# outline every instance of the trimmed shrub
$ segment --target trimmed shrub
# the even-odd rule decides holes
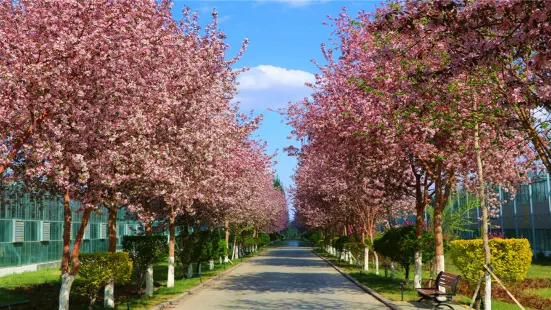
[[[491,252],[493,271],[499,279],[507,283],[522,281],[526,276],[528,270],[531,264],[532,254],[529,243],[527,239],[496,239],[489,239]],[[482,238],[472,240],[458,240],[450,242],[449,247],[449,251],[453,263],[461,272],[463,277],[469,285],[471,287],[475,286],[483,272],[484,257],[483,244]]]
[[[314,245],[318,245],[323,244],[324,237],[322,233],[323,232],[317,231],[315,232],[313,232],[309,237],[309,241]]]
[[[269,244],[270,242],[270,238],[269,234],[263,232],[259,232],[258,234],[259,242],[260,246],[265,246]]]
[[[225,239],[220,238],[218,241],[217,252],[217,256],[220,257],[225,257],[227,254],[228,256],[229,251],[228,247],[226,245]]]
[[[392,228],[385,232],[381,238],[374,240],[374,250],[378,253],[388,258],[392,261],[400,264],[405,270],[405,279],[409,281],[409,274],[410,268],[414,263],[414,254],[417,249],[421,249],[423,255],[423,259],[425,262],[434,257],[433,236],[431,233],[424,231],[421,240],[418,241],[416,237],[416,228],[412,225],[408,225],[406,226]]]
[[[349,242],[349,237],[347,236],[341,236],[337,238],[336,239],[333,244],[333,245],[339,252],[343,252],[344,248],[344,245]]]
[[[127,252],[122,252],[112,253],[104,252],[98,253],[84,253],[79,255],[79,259],[81,263],[78,275],[80,277],[84,280],[77,290],[82,295],[88,296],[92,308],[97,298],[99,289],[108,281],[114,278],[116,282],[123,284],[131,279],[132,267],[132,262]]]
[[[253,246],[257,244],[257,239],[249,235],[248,235],[244,237],[243,238],[243,246],[248,247],[249,247]]]
[[[168,251],[167,238],[166,236],[124,236],[122,242],[123,250],[127,252],[133,263],[133,265],[137,272],[138,276],[136,284],[137,291],[140,292],[141,288],[142,288],[146,278],[146,274],[148,266],[165,259]]]
[[[364,257],[364,250],[366,246],[360,242],[350,242],[344,244],[344,249],[350,252],[354,257],[356,259],[361,261]]]

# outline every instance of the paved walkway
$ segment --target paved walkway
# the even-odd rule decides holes
[[[196,293],[182,299],[171,309],[279,309],[359,309],[382,310],[388,308],[368,294],[364,292],[311,252],[310,248],[298,248],[296,242],[289,242],[286,246],[271,249],[241,265],[229,274],[220,279],[214,281]]]

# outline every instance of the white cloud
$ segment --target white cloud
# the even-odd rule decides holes
[[[239,76],[238,81],[240,84],[240,90],[255,90],[271,88],[271,87],[278,86],[303,87],[306,82],[314,83],[315,79],[314,75],[308,72],[297,70],[293,70],[267,65],[261,65],[252,68]]]
[[[289,101],[294,102],[310,96],[312,89],[304,85],[308,82],[312,83],[315,82],[315,76],[311,73],[299,70],[294,70],[268,65],[261,65],[252,68],[248,71],[240,75],[237,80],[240,84],[238,87],[238,93],[236,100],[241,102],[242,109],[260,109],[271,108],[275,109],[286,106]]]

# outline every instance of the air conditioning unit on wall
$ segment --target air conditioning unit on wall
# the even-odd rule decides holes
[[[23,242],[25,238],[24,221],[16,220],[12,220],[12,229],[13,227],[12,236],[12,242]]]
[[[84,232],[83,240],[89,240],[90,238],[90,225],[92,224],[89,224],[85,227]]]
[[[50,241],[50,222],[40,221],[40,236],[39,240],[42,241]]]
[[[107,224],[100,224],[100,239],[107,239]]]

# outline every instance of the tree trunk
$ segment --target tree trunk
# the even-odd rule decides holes
[[[146,279],[146,287],[145,292],[146,296],[151,297],[153,296],[154,292],[154,279],[153,266],[149,265],[146,270],[145,281]],[[152,234],[152,223],[149,219],[145,224],[145,235],[147,236],[151,236]],[[147,200],[144,203],[144,212],[149,216],[151,212],[151,203],[149,199],[145,199]]]
[[[478,195],[482,212],[482,224],[481,229],[485,260],[485,264],[489,269],[491,265],[491,253],[489,245],[488,230],[488,213],[485,201],[485,187],[483,173],[483,165],[481,156],[481,152],[479,140],[479,125],[477,121],[475,124],[474,145],[476,155],[479,192]],[[485,271],[485,287],[484,304],[486,310],[491,310],[491,278],[489,272]],[[477,105],[475,100],[474,109],[477,110]]]
[[[363,270],[365,271],[369,271],[369,248],[366,247],[364,250],[364,263]]]
[[[421,288],[422,278],[422,265],[423,267],[422,258],[422,252],[419,246],[414,254],[414,288]],[[418,245],[422,237],[424,226],[424,208],[416,208],[416,236]]]
[[[68,310],[69,308],[69,298],[71,287],[73,283],[75,277],[69,274],[69,273],[66,273],[62,274],[62,283],[60,291],[59,300],[59,310]]]
[[[64,212],[63,249],[61,261],[62,281],[62,285],[60,290],[59,303],[59,310],[69,310],[69,295],[72,284],[75,278],[69,274],[70,246],[70,239],[71,223],[72,215],[70,207],[70,200],[69,191],[67,190],[64,195]]]
[[[391,279],[395,279],[394,278],[395,271],[394,262],[391,262],[390,267],[391,275]]]
[[[175,258],[174,260],[175,252],[175,216],[174,211],[172,206],[170,210],[169,225],[169,247],[168,268],[168,272],[167,287],[174,287],[174,264]]]
[[[214,261],[215,260],[211,259],[209,261],[209,270],[213,270],[214,268]]]
[[[116,253],[117,247],[117,222],[116,224],[117,216],[117,208],[114,206],[110,206],[108,209],[108,252],[112,253]],[[114,308],[115,304],[114,299],[114,278],[106,283],[104,290],[104,308]]]
[[[442,177],[442,163],[440,160],[437,164],[435,185],[436,201],[434,208],[433,217],[433,228],[435,243],[435,249],[436,271],[437,275],[440,272],[445,270],[444,252],[443,239],[443,206],[441,205],[442,197]]]
[[[416,180],[415,188],[416,190],[416,237],[418,245],[422,237],[425,223],[424,216],[425,209],[428,202],[428,179],[425,174],[423,182],[421,179],[422,175],[416,171],[415,167],[412,164],[412,169],[414,173]],[[422,250],[419,246],[414,254],[414,288],[422,288]]]
[[[153,266],[149,265],[146,270],[145,281],[146,279],[146,288],[145,292],[147,297],[152,297],[154,293],[154,279]],[[152,234],[152,223],[149,219],[145,224],[145,235],[147,236],[151,236]],[[144,203],[144,209],[145,213],[149,216],[151,212],[151,203],[149,199],[147,199]]]
[[[64,195],[64,205],[63,203],[64,211],[63,238],[63,249],[61,261],[61,266],[62,276],[69,272],[70,248],[70,244],[71,234],[70,236],[71,229],[72,213],[70,207],[70,200],[69,191],[67,190]]]
[[[376,251],[373,251],[375,259],[375,271],[376,275],[379,275],[379,261],[378,256]]]
[[[91,209],[85,209],[85,211],[83,212],[81,224],[77,233],[76,239],[71,252],[71,269],[68,273],[62,266],[62,285],[60,289],[59,302],[59,309],[64,310],[69,309],[69,299],[71,287],[75,277],[78,273],[80,266],[80,262],[78,259],[79,252],[81,247],[85,229],[88,223],[91,213]],[[70,212],[69,204],[70,200],[68,192],[66,192],[64,200],[64,206],[65,212]],[[65,214],[65,219],[67,219],[67,214]],[[64,223],[64,227],[65,227],[67,223]],[[64,247],[64,255],[65,253],[65,245]]]
[[[436,274],[442,271],[445,271],[444,246],[443,245],[443,231],[442,226],[443,218],[442,209],[434,207],[434,231],[436,259]]]
[[[236,236],[234,236],[233,246],[232,251],[232,258],[231,258],[232,260],[236,259],[237,244],[236,240]]]
[[[225,225],[224,229],[225,233],[225,237],[226,247],[229,252],[230,245],[229,247],[229,244],[230,235],[229,228],[229,222],[227,218],[225,221]],[[226,262],[226,264],[229,260],[228,258],[228,254],[226,251],[226,254],[224,258],[224,262]]]

